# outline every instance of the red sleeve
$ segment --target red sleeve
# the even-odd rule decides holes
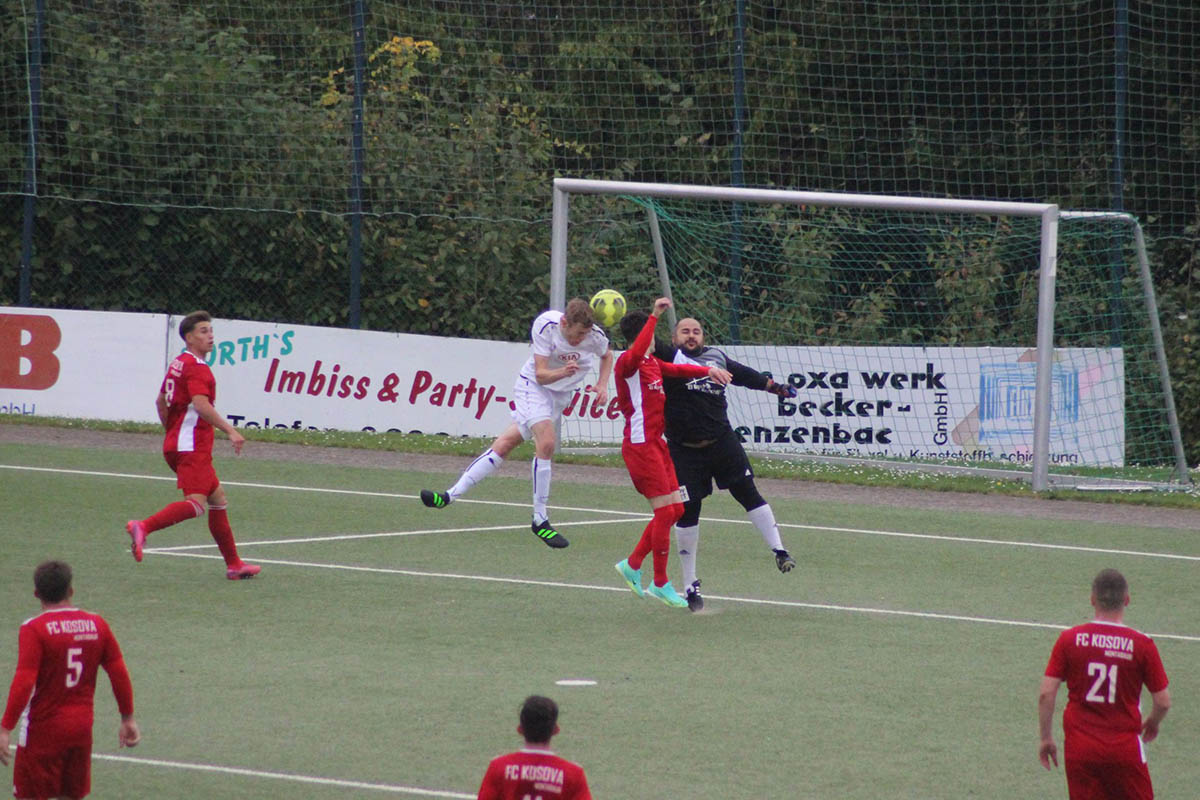
[[[10,731],[16,726],[21,714],[28,703],[36,682],[42,651],[41,642],[31,625],[22,625],[19,635],[18,661],[3,716],[0,720],[0,727]]]
[[[592,796],[587,781],[586,776],[582,768],[578,768],[578,774],[579,784],[577,790],[572,796],[572,800],[592,800]]]
[[[502,778],[498,759],[492,761],[489,765],[484,777],[477,796],[477,800],[501,800]]]
[[[618,357],[614,365],[614,375],[619,379],[623,380],[628,378],[636,372],[636,363],[634,359],[632,350],[627,350]]]
[[[687,364],[678,364],[671,362],[661,361],[660,367],[663,377],[672,378],[682,378],[707,377],[709,373],[709,367],[701,365]]]
[[[101,663],[108,675],[119,710],[122,715],[133,715],[133,693],[131,679],[118,643],[105,622],[101,621],[106,639]]]
[[[622,367],[620,363],[621,359],[618,359],[618,365],[615,371],[619,378],[626,379],[636,372],[637,367],[653,340],[654,333],[658,318],[651,315],[641,331],[622,357],[623,360],[626,355],[633,354]]]
[[[119,658],[115,661],[106,663],[104,667],[109,677],[120,715],[133,715],[133,693],[130,675],[123,659]]]
[[[1148,653],[1146,659],[1144,681],[1147,688],[1153,693],[1167,688],[1169,682],[1156,646],[1150,639]]]
[[[1059,679],[1065,681],[1067,677],[1066,650],[1066,646],[1065,642],[1070,632],[1066,631],[1061,634],[1055,644],[1045,671],[1045,676]]]

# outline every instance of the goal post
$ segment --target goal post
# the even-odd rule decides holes
[[[731,400],[731,410],[745,402],[757,406],[759,418],[733,420],[749,449],[934,461],[1023,468],[1037,492],[1051,488],[1051,465],[1119,479],[1188,480],[1140,225],[1130,214],[1061,211],[1056,204],[851,194],[558,178],[554,181],[551,250],[551,305],[562,309],[570,284],[582,295],[608,285],[624,292],[632,306],[647,305],[659,291],[674,296],[681,315],[702,318],[711,344],[730,345],[731,356],[790,381],[802,392],[797,404],[780,403],[770,412],[758,397]],[[1056,284],[1063,245],[1069,263],[1068,306],[1081,308],[1062,332],[1056,332]],[[1113,251],[1136,254],[1139,270],[1106,283],[1095,277]],[[566,438],[597,441],[613,435],[587,425],[566,428]],[[864,413],[873,409],[880,428],[850,427],[863,421],[851,403]],[[945,409],[970,395],[978,404],[954,413]],[[721,339],[720,317],[736,314],[723,332],[742,341]],[[1141,376],[1145,366],[1157,366],[1155,387]],[[855,381],[870,388],[869,396],[854,394]],[[843,383],[823,386],[821,375],[832,375]],[[917,419],[936,415],[927,431]],[[804,369],[805,362],[822,364],[826,369]]]

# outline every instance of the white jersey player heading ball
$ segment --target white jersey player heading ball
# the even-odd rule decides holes
[[[596,393],[596,405],[604,405],[608,401],[607,388],[614,361],[609,341],[603,329],[594,324],[590,305],[580,297],[568,303],[565,311],[549,310],[539,315],[531,325],[531,354],[518,375],[513,394],[512,422],[462,474],[456,483],[444,492],[421,490],[421,501],[429,508],[444,508],[496,470],[513,448],[531,437],[535,443],[535,456],[532,463],[532,532],[549,546],[557,548],[567,547],[569,541],[550,524],[547,511],[556,438],[555,424],[576,390],[584,383],[598,361],[599,372],[595,381],[584,390]]]

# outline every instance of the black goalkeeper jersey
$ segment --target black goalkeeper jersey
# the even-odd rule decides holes
[[[665,434],[668,440],[682,444],[703,442],[716,439],[732,429],[728,419],[725,387],[704,378],[689,379],[664,379],[663,384],[666,396],[665,415]],[[768,378],[752,368],[730,359],[719,348],[703,347],[699,353],[690,356],[674,346],[658,342],[654,353],[664,361],[715,366],[729,371],[733,376],[732,384],[763,391],[768,386]]]

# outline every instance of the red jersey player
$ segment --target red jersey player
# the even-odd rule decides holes
[[[82,798],[89,794],[94,695],[98,668],[103,667],[108,674],[122,719],[118,734],[120,746],[136,746],[141,736],[133,715],[133,695],[130,677],[115,639],[103,617],[72,607],[71,567],[62,561],[47,561],[37,567],[34,574],[35,595],[41,602],[43,613],[24,622],[20,628],[17,666],[0,726],[0,763],[9,764],[10,732],[20,723],[13,780],[15,798]]]
[[[1151,800],[1153,791],[1143,745],[1157,737],[1160,724],[1170,707],[1167,677],[1153,639],[1123,624],[1124,611],[1130,600],[1127,581],[1116,569],[1101,570],[1093,581],[1091,597],[1095,620],[1063,631],[1054,646],[1041,686],[1038,702],[1041,740],[1038,758],[1048,770],[1059,762],[1051,728],[1059,684],[1068,684],[1068,701],[1063,717],[1065,771],[1071,800],[1100,800],[1122,798],[1130,800]],[[1143,721],[1139,710],[1143,684],[1150,691],[1153,705],[1150,715]]]
[[[128,521],[126,528],[132,540],[131,549],[135,560],[141,562],[146,538],[152,532],[208,513],[208,528],[226,564],[226,576],[232,580],[254,577],[262,568],[241,562],[227,515],[227,499],[214,470],[212,460],[214,426],[226,433],[236,453],[240,453],[245,439],[215,408],[215,379],[205,360],[214,345],[212,318],[206,311],[197,311],[185,316],[178,327],[187,350],[170,363],[156,399],[157,412],[166,432],[163,447],[164,459],[177,476],[177,485],[186,498],[170,504],[146,519]]]
[[[525,700],[521,709],[517,731],[525,739],[525,746],[518,751],[495,758],[489,764],[477,796],[477,800],[528,800],[533,797],[548,800],[592,800],[584,771],[581,766],[555,755],[550,746],[550,739],[560,731],[557,723],[558,707],[551,698],[533,695]]]
[[[631,555],[614,566],[635,594],[643,598],[647,592],[672,607],[687,607],[687,602],[668,581],[667,572],[671,528],[683,513],[684,508],[678,482],[663,433],[665,428],[663,377],[695,378],[706,377],[722,385],[728,384],[732,376],[724,369],[691,364],[675,364],[662,361],[653,355],[655,328],[660,314],[672,304],[666,297],[657,299],[651,316],[639,311],[630,312],[620,322],[621,331],[631,343],[628,350],[619,357],[614,368],[619,406],[625,418],[622,455],[636,489],[649,500],[653,515]],[[643,591],[641,582],[641,566],[648,553],[653,553],[654,582]]]

